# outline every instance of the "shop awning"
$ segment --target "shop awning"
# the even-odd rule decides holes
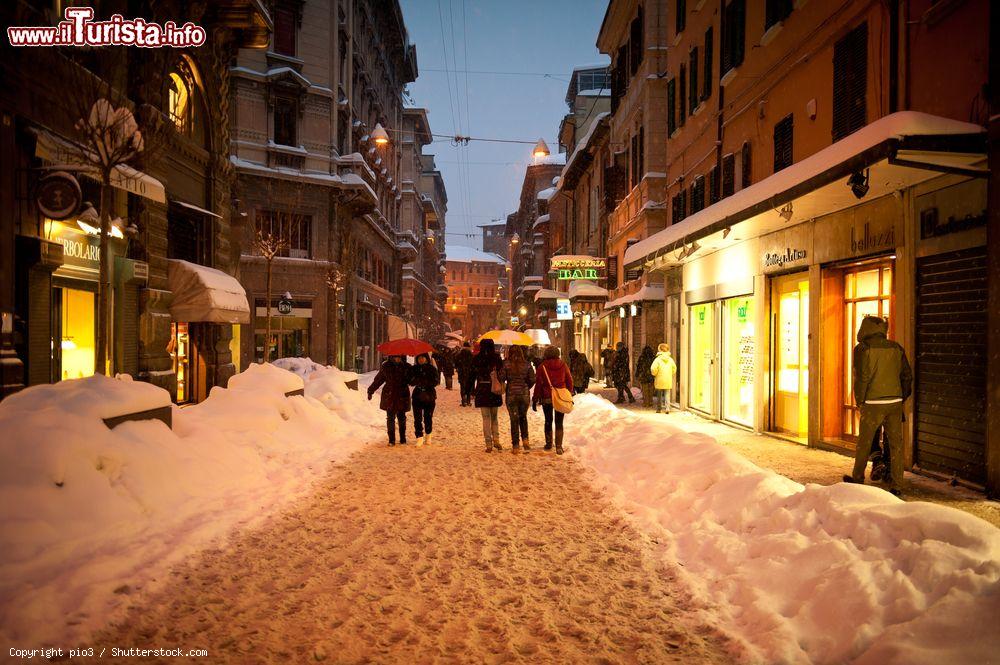
[[[170,310],[172,320],[182,322],[204,322],[238,324],[250,324],[250,310],[245,290],[236,278],[216,269],[182,260],[170,259],[168,263],[168,287],[173,294]]]
[[[665,294],[663,286],[657,285],[646,285],[631,294],[620,297],[605,304],[605,310],[609,310],[624,305],[634,302],[649,301],[663,301]]]
[[[83,148],[76,147],[72,143],[57,136],[48,131],[37,128],[33,130],[36,135],[36,157],[52,162],[56,170],[76,171],[92,179],[98,179],[97,171],[94,167],[79,163]],[[112,186],[160,203],[166,203],[165,187],[160,181],[125,164],[120,164],[111,175]]]
[[[683,251],[686,245],[698,240],[699,248],[715,249],[857,205],[859,201],[846,181],[852,174],[868,172],[869,191],[863,197],[867,201],[910,187],[945,172],[976,177],[988,176],[988,170],[976,166],[985,160],[986,130],[978,125],[917,112],[905,111],[885,116],[811,156],[720,201],[637,243],[625,252],[624,263],[627,269],[647,265],[654,268],[680,264],[694,253]]]
[[[537,302],[549,300],[554,301],[558,299],[569,297],[567,293],[557,291],[549,289],[539,289],[534,297],[534,301]]]
[[[570,283],[568,290],[568,297],[572,300],[606,300],[608,295],[607,289],[599,286],[593,282],[585,280],[575,280]]]

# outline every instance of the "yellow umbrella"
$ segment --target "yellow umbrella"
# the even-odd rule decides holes
[[[480,342],[485,339],[493,340],[495,344],[508,346],[513,345],[530,346],[535,343],[532,338],[525,334],[514,330],[492,330],[482,335],[479,339]]]

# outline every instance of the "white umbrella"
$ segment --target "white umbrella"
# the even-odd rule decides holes
[[[550,337],[547,331],[543,329],[528,329],[523,332],[530,337],[535,344],[542,345],[551,345]]]

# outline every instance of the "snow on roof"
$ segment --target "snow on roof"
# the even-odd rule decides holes
[[[577,96],[610,96],[611,92],[609,88],[595,88],[589,89],[581,90],[577,92]]]
[[[545,214],[538,217],[534,223],[532,228],[536,228],[540,226],[549,222],[550,220],[550,214]]]
[[[534,301],[536,302],[542,299],[553,299],[568,298],[568,294],[549,289],[539,289],[534,297]]]
[[[497,254],[485,252],[477,249],[460,245],[448,244],[445,251],[448,262],[475,262],[494,263],[503,265],[507,265],[507,262]]]
[[[569,299],[573,299],[583,297],[606,298],[608,294],[608,290],[598,285],[591,281],[585,280],[573,280],[570,284],[568,290]]]
[[[544,157],[533,157],[531,165],[545,165],[549,164],[560,165],[565,163],[565,153],[554,153]]]
[[[557,187],[550,187],[540,191],[537,195],[538,200],[548,201],[555,195],[557,191]]]
[[[605,304],[605,309],[612,309],[616,307],[634,302],[649,301],[658,301],[664,299],[664,288],[660,285],[646,285],[634,293],[620,297]]]
[[[606,68],[610,66],[610,58],[606,61],[594,64],[590,64],[580,65],[574,66],[572,71],[577,72],[587,70]]]
[[[610,116],[610,112],[601,112],[595,116],[588,126],[587,130],[577,143],[573,152],[570,157],[566,160],[566,164],[562,172],[563,176],[560,179],[559,189],[565,180],[565,175],[583,150],[587,149],[596,129],[602,121]]]
[[[682,220],[637,243],[627,250],[624,257],[624,264],[629,265],[644,259],[649,255],[684,238],[689,234],[698,231],[715,222],[744,211],[753,206],[785,192],[795,186],[813,178],[887,140],[906,136],[975,134],[985,132],[984,128],[978,125],[913,111],[905,111],[891,114],[873,122],[863,128],[804,159]]]

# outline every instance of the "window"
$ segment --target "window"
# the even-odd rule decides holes
[[[177,72],[170,72],[168,79],[168,116],[178,131],[186,133],[189,127],[191,112],[191,101],[190,88],[184,78]]]
[[[695,178],[691,188],[691,201],[690,205],[691,215],[705,208],[705,177],[700,175]]]
[[[714,166],[710,169],[708,178],[709,182],[709,205],[716,203],[720,199],[719,194],[719,172],[717,167]]]
[[[681,64],[680,68],[678,85],[679,89],[679,113],[679,119],[678,124],[683,127],[686,117],[686,103],[685,99],[686,89],[686,69],[684,64]]]
[[[274,8],[272,15],[274,31],[273,34],[273,51],[280,54],[291,56],[295,56],[295,35],[296,25],[295,12],[290,8],[284,7]]]
[[[789,16],[793,7],[793,0],[766,0],[765,17],[765,30],[766,30],[781,22]]]
[[[713,53],[714,47],[713,32],[713,28],[709,27],[705,33],[704,50],[704,73],[703,80],[702,99],[706,100],[710,98],[712,93],[713,69]]]
[[[577,90],[593,90],[608,89],[609,82],[607,73],[603,71],[592,71],[588,72],[582,72],[577,75]]]
[[[269,233],[277,237],[284,237],[286,241],[285,246],[280,249],[276,256],[296,258],[310,258],[311,242],[311,216],[297,214],[285,211],[265,210],[257,210],[255,214],[255,228],[259,228],[265,233]],[[256,247],[252,250],[256,253]]]
[[[734,193],[735,185],[735,156],[732,152],[723,156],[722,163],[722,176],[721,181],[722,197],[726,197],[730,196]]]
[[[274,142],[279,145],[292,146],[297,145],[296,136],[296,127],[297,105],[295,99],[279,97],[275,100],[274,109]]]
[[[640,125],[638,133],[638,159],[637,161],[638,165],[637,178],[641,179],[645,172],[644,153],[644,126]]]
[[[690,69],[689,76],[689,80],[690,90],[689,95],[690,113],[693,115],[698,107],[700,98],[698,83],[698,47],[693,47],[689,53],[689,65]]]
[[[793,115],[790,114],[775,124],[773,140],[774,144],[774,171],[777,172],[789,166],[793,163],[792,145],[793,143]]]
[[[636,17],[632,20],[630,28],[630,73],[633,77],[637,72],[642,61],[644,49],[643,20],[643,11],[641,6],[640,6]]]
[[[631,138],[630,153],[630,169],[629,188],[630,190],[636,186],[638,182],[638,159],[639,155],[638,140],[638,134],[634,134]]]
[[[686,0],[677,0],[675,22],[675,31],[677,35],[683,32],[686,26]]]
[[[672,197],[672,223],[675,224],[683,220],[686,216],[686,190],[683,190]]]
[[[677,129],[676,103],[676,78],[671,78],[667,83],[667,131],[669,137]]]
[[[748,141],[744,143],[741,149],[741,188],[749,187],[752,183],[752,162],[751,147]]]
[[[832,132],[834,142],[865,126],[866,120],[867,56],[867,23],[862,23],[834,44],[833,105],[833,119]]]
[[[721,69],[722,75],[740,66],[744,60],[745,42],[745,23],[746,13],[745,0],[733,0],[725,7],[725,31],[721,59]]]

